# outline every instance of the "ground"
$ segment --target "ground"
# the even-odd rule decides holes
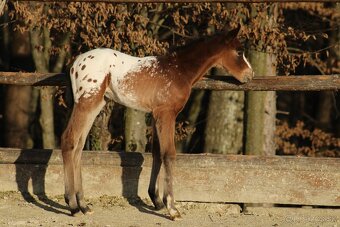
[[[103,196],[99,198],[93,198],[88,201],[93,208],[94,212],[92,215],[82,215],[75,217],[70,217],[62,196],[52,197],[45,197],[39,198],[35,196],[25,195],[25,199],[19,192],[0,192],[0,226],[75,226],[98,226],[102,227],[119,226],[135,227],[144,226],[254,226],[322,226],[340,227],[340,209],[313,208],[293,208],[273,207],[269,208],[257,207],[249,207],[245,213],[240,213],[240,206],[233,204],[199,203],[187,202],[178,202],[177,205],[182,214],[182,219],[174,222],[169,220],[165,210],[159,211],[154,211],[148,199],[133,199],[129,200],[119,197]]]

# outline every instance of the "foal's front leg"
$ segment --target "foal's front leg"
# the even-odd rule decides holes
[[[163,198],[163,202],[168,210],[171,218],[173,220],[181,218],[181,216],[174,203],[173,182],[173,175],[176,156],[176,152],[174,139],[175,131],[175,119],[177,114],[172,110],[164,110],[160,111],[154,111],[154,117],[156,120],[156,126],[160,144],[160,156],[162,161],[164,165],[165,174],[164,189]]]
[[[154,205],[156,210],[161,210],[164,206],[163,202],[159,195],[159,185],[160,171],[162,163],[161,155],[160,152],[160,148],[155,124],[155,120],[153,118],[152,133],[152,139],[151,144],[152,142],[152,148],[151,146],[153,160],[151,174],[149,186],[148,191],[148,193]]]

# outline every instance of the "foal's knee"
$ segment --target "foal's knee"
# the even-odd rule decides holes
[[[62,135],[61,138],[61,149],[63,153],[64,153],[74,150],[75,146],[75,142],[72,135],[70,135],[70,134],[67,129],[66,129]]]
[[[176,154],[165,154],[162,158],[163,160],[163,164],[164,162],[165,166],[171,165],[175,162],[176,158]]]

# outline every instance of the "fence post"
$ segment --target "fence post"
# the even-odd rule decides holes
[[[275,155],[275,145],[274,141],[276,106],[276,96],[275,91],[251,91],[246,94],[246,126],[245,135],[246,139],[245,150],[245,154],[258,155]],[[270,47],[266,47],[266,52],[261,52],[254,50],[250,51],[250,59],[255,75],[274,76],[276,75],[276,56],[270,53],[272,52]],[[269,21],[262,21],[262,23],[269,23],[270,28],[276,24],[277,14],[277,4],[274,4],[270,9]],[[258,44],[261,45],[266,46],[263,44]]]

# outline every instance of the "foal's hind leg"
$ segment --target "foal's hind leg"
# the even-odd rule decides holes
[[[62,136],[62,143],[61,145],[64,164],[65,184],[65,201],[69,206],[73,216],[81,210],[84,214],[91,211],[84,201],[82,184],[81,167],[80,163],[81,161],[81,154],[85,143],[86,137],[90,129],[95,118],[105,104],[103,97],[95,99],[82,99],[75,105],[67,127]]]

